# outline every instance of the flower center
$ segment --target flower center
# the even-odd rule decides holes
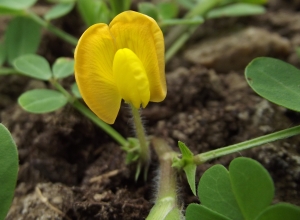
[[[114,81],[115,81],[121,96],[127,103],[131,103],[136,109],[140,108],[140,104],[144,108],[146,107],[150,99],[150,95],[149,82],[148,77],[143,64],[141,61],[133,51],[127,48],[122,48],[124,49],[119,49],[116,53],[114,57],[113,64],[113,71]]]

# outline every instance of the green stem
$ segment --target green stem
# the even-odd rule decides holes
[[[165,62],[168,62],[179,50],[181,48],[194,32],[197,28],[199,26],[194,26],[192,27],[191,27],[177,39],[167,51],[166,50],[165,57]]]
[[[136,175],[136,179],[138,178],[140,170],[140,167],[144,166],[144,178],[146,179],[149,166],[151,157],[148,140],[147,139],[140,115],[139,110],[134,107],[134,106],[130,104],[130,105],[132,112],[134,123],[137,139],[139,140],[140,148],[140,155],[139,159],[138,168]]]
[[[168,54],[167,60],[169,60],[184,44],[195,31],[197,29],[198,25],[182,25],[172,28],[165,38],[166,49],[167,48],[166,54]],[[190,11],[186,14],[184,18],[192,18],[195,16],[203,16],[211,9],[215,7],[223,1],[221,0],[206,0],[202,1],[199,1],[198,5],[197,5]]]
[[[50,80],[51,84],[59,91],[65,95],[68,99],[68,102],[75,108],[85,116],[88,118],[103,130],[109,135],[122,146],[126,146],[130,143],[121,135],[114,129],[112,127],[101,120],[88,108],[75,98],[66,90],[55,80],[51,79],[53,80]]]
[[[49,31],[53,33],[65,41],[75,46],[77,45],[78,39],[60,29],[54,26],[50,23],[42,19],[38,16],[32,12],[26,12],[26,15],[34,21]]]
[[[181,212],[179,207],[178,209],[177,187],[177,183],[176,172],[172,165],[172,160],[176,153],[172,151],[172,149],[166,144],[164,140],[155,138],[153,138],[152,141],[153,147],[159,159],[160,166],[159,175],[158,186],[158,190],[157,197],[155,203],[146,219],[149,220],[164,220],[172,211],[172,219],[177,220],[181,219]]]
[[[199,154],[194,156],[194,163],[198,165],[202,164],[208,161],[209,160],[233,153],[240,152],[240,151],[255,147],[261,145],[275,141],[281,139],[287,138],[296,135],[300,134],[300,125],[294,127],[283,130],[273,133],[256,138],[243,142],[225,147],[210,151],[205,153]]]

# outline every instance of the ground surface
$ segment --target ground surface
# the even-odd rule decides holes
[[[195,154],[236,143],[299,124],[300,115],[270,103],[256,95],[249,87],[244,78],[243,69],[254,57],[261,56],[277,57],[300,67],[300,63],[295,51],[296,46],[300,46],[300,1],[279,1],[271,0],[267,7],[267,14],[253,17],[222,19],[207,22],[199,29],[187,44],[166,66],[168,94],[164,102],[150,104],[143,112],[146,127],[149,134],[164,138],[174,150],[178,151],[177,140],[185,142]],[[51,114],[37,115],[26,113],[17,105],[17,98],[22,92],[32,88],[50,87],[49,85],[19,76],[1,76],[0,93],[1,122],[9,128],[18,146],[20,161],[19,178],[14,200],[7,220],[53,219],[144,219],[152,206],[151,202],[155,196],[153,186],[153,179],[158,168],[157,159],[153,159],[149,173],[149,182],[134,181],[134,167],[125,165],[124,161],[125,155],[118,145],[107,135],[70,106]],[[276,196],[274,202],[284,201],[300,205],[300,137],[294,137],[233,155],[227,156],[200,166],[197,171],[197,180],[209,166],[218,163],[227,166],[234,157],[241,156],[252,157],[260,162],[268,169],[274,180],[276,188]],[[52,62],[57,56],[72,56],[72,50],[61,41],[49,34],[45,34],[39,53],[47,57]],[[123,106],[114,127],[124,136],[133,136],[127,107]],[[78,34],[83,30],[71,24],[77,16],[75,12],[61,20],[56,23],[71,33]],[[180,191],[183,203],[197,202],[183,179]],[[63,83],[68,87],[75,80],[71,77]],[[46,206],[45,199],[49,202]]]

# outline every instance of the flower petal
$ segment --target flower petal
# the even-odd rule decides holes
[[[125,101],[132,104],[135,108],[139,109],[141,104],[145,108],[148,103],[150,99],[150,95],[149,84],[148,78],[142,63],[136,55],[129,49],[125,48],[123,49],[119,49],[116,53],[114,58],[113,67],[113,72],[115,81],[119,90],[120,95]]]
[[[116,47],[108,27],[106,24],[95,24],[86,30],[81,37],[75,51],[75,77],[81,94],[88,107],[101,119],[107,123],[111,124],[114,123],[120,108],[121,98],[113,78],[112,68],[114,55],[116,51]]]
[[[150,17],[137,12],[131,11],[125,11],[115,17],[112,21],[109,26],[111,32],[115,39],[116,44],[119,49],[123,48],[127,48],[131,50],[136,54],[143,64],[145,69],[148,76],[149,83],[150,87],[150,101],[157,102],[164,100],[166,93],[166,88],[165,73],[164,69],[165,65],[164,56],[164,40],[163,35],[160,29],[155,20]]]

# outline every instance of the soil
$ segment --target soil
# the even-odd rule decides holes
[[[299,124],[300,120],[299,114],[268,102],[253,92],[247,84],[243,73],[244,67],[256,56],[267,56],[279,58],[300,68],[300,60],[296,53],[295,48],[300,46],[300,1],[269,0],[267,11],[264,15],[239,18],[225,18],[208,21],[198,29],[182,50],[166,65],[168,92],[167,98],[162,103],[151,103],[142,112],[148,134],[164,138],[174,150],[178,152],[177,141],[183,141],[196,154],[243,141]],[[12,206],[6,220],[55,219],[131,219],[144,219],[151,209],[155,195],[155,177],[158,167],[158,162],[155,155],[151,163],[147,181],[140,180],[134,181],[135,167],[125,165],[125,154],[117,143],[98,127],[70,106],[52,113],[39,115],[27,113],[18,106],[17,99],[22,92],[34,88],[48,88],[49,84],[15,75],[1,76],[0,93],[0,107],[2,123],[10,130],[18,147],[20,164],[18,182]],[[259,161],[270,173],[274,181],[276,190],[274,203],[282,201],[300,205],[300,137],[293,137],[217,159],[197,167],[197,180],[208,167],[218,163],[227,166],[233,158],[240,156],[250,157]],[[57,56],[72,56],[72,47],[45,31],[39,52],[52,63]],[[84,29],[75,10],[70,14],[54,23],[78,38]],[[128,108],[124,104],[113,127],[126,137],[134,136]],[[179,190],[184,207],[191,202],[199,202],[192,194],[186,180],[182,178]],[[62,82],[68,89],[74,80],[72,76]]]

